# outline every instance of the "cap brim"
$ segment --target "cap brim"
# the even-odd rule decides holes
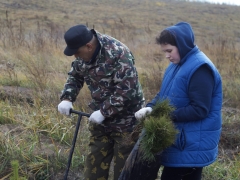
[[[64,51],[64,54],[67,56],[71,56],[75,54],[78,50],[79,49],[71,49],[67,46]]]

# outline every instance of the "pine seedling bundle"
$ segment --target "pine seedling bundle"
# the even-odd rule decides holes
[[[164,100],[156,104],[153,108],[153,109],[152,113],[145,118],[141,123],[144,129],[145,129],[145,133],[144,135],[140,141],[140,150],[142,154],[142,159],[148,161],[154,161],[155,159],[154,154],[159,153],[174,143],[176,136],[178,132],[175,128],[175,127],[170,117],[171,112],[175,109],[170,105],[168,100]]]

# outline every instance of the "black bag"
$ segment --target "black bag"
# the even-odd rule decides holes
[[[161,166],[159,161],[158,160],[158,155],[155,156],[155,161],[150,162],[142,160],[142,155],[140,149],[139,151],[140,142],[145,133],[145,130],[143,129],[140,136],[138,140],[134,146],[131,152],[126,161],[122,171],[118,179],[119,180],[155,180],[157,177],[160,166]]]

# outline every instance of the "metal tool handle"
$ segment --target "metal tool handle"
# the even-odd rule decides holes
[[[83,116],[90,117],[91,114],[89,114],[82,112],[71,109],[70,110],[70,114],[73,114],[71,113],[81,115]]]
[[[72,145],[68,160],[67,168],[64,176],[64,180],[68,180],[67,179],[68,174],[72,159],[72,157],[74,150],[77,137],[79,128],[80,127],[80,123],[82,118],[82,116],[90,117],[91,114],[83,113],[85,112],[76,111],[72,109],[70,109],[70,115],[71,113],[78,114],[78,120],[75,131],[74,136],[72,143]]]

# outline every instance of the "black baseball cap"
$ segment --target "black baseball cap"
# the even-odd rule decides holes
[[[67,46],[64,51],[64,54],[68,56],[70,56],[74,55],[81,46],[83,46],[89,42],[93,37],[93,33],[86,27],[88,26],[82,25],[77,25],[72,27],[65,33],[64,38],[67,45]]]

